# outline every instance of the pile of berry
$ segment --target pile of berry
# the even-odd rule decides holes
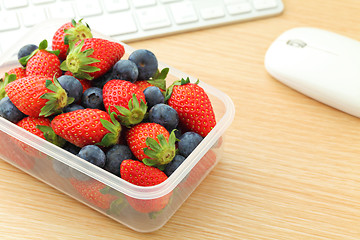
[[[150,50],[142,49],[132,52],[127,59],[122,59],[125,53],[124,47],[119,43],[93,37],[89,26],[81,21],[72,21],[61,26],[55,33],[52,40],[52,50],[48,50],[48,44],[45,39],[38,46],[31,44],[22,47],[18,53],[19,67],[8,70],[0,82],[0,116],[95,165],[108,171],[135,185],[144,186],[153,186],[166,180],[190,154],[213,128],[216,122],[212,106],[208,96],[197,83],[190,83],[189,79],[176,80],[171,86],[166,86],[166,79],[169,69],[159,70],[156,56]],[[105,186],[85,186],[86,180],[75,174],[69,175],[75,188],[84,196],[95,196],[85,189],[100,189]],[[109,204],[101,205],[105,201],[102,196],[92,201],[107,209]],[[54,165],[56,171],[64,173],[64,169],[59,169]]]

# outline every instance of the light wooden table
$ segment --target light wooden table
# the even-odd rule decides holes
[[[265,52],[272,41],[285,30],[300,26],[311,26],[327,29],[360,40],[360,5],[358,0],[331,1],[327,0],[284,0],[285,12],[277,17],[132,43],[135,48],[147,48],[153,50],[161,60],[220,89],[229,95],[237,106],[235,119],[227,134],[223,159],[163,228],[151,234],[137,233],[89,208],[18,170],[5,162],[0,161],[0,239],[287,239],[360,239],[360,120],[311,99],[287,87],[270,77],[264,69],[263,61]]]

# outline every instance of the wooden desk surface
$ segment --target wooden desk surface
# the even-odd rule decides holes
[[[198,239],[360,239],[360,120],[311,99],[287,87],[270,77],[264,69],[263,61],[265,52],[272,41],[285,30],[300,26],[311,26],[327,29],[360,40],[360,6],[358,0],[331,1],[327,0],[284,0],[285,10],[282,15],[272,18],[132,43],[133,47],[152,49],[161,60],[220,89],[230,95],[236,106],[236,117],[227,134],[223,159],[163,228],[153,233],[145,234],[135,232],[89,208],[24,173],[0,160],[0,239]]]

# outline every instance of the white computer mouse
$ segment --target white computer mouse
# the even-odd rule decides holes
[[[280,35],[271,45],[267,51],[265,57],[265,68],[272,76],[283,83],[308,96],[333,107],[355,116],[360,117],[360,42],[356,40],[331,32],[315,28],[310,28],[304,27],[291,29]]]

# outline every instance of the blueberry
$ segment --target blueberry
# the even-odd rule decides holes
[[[149,109],[155,105],[160,103],[164,103],[164,96],[160,89],[161,88],[159,88],[155,86],[151,86],[149,87],[148,87],[143,91],[144,93],[147,104],[147,105]]]
[[[137,65],[139,74],[138,75],[138,79],[136,80],[147,80],[154,76],[156,73],[158,69],[158,61],[155,55],[151,51],[144,49],[138,49],[131,53],[128,59],[133,62]]]
[[[149,114],[149,118],[150,122],[153,122],[159,124],[163,126],[170,132],[175,128],[176,128],[179,122],[179,118],[178,114],[175,109],[168,105],[163,103],[159,103],[161,104],[157,104],[150,109]]]
[[[200,143],[203,139],[203,137],[197,133],[193,132],[185,132],[180,138],[178,143],[178,147],[179,153],[185,157],[188,157],[193,151]]]
[[[66,106],[63,110],[64,113],[75,111],[80,109],[84,109],[84,107],[80,105],[76,104],[73,104]]]
[[[82,147],[77,156],[99,167],[103,168],[105,165],[106,160],[106,156],[104,152],[98,146],[94,145],[89,145]]]
[[[72,76],[68,75],[63,75],[59,77],[58,80],[60,84],[65,90],[68,96],[69,97],[73,97],[74,99],[74,103],[78,102],[81,98],[83,90],[82,84],[81,84],[79,80]]]
[[[138,76],[138,70],[137,65],[133,62],[129,60],[119,60],[113,67],[111,78],[114,79],[125,80],[133,83],[134,82],[137,80]]]
[[[164,172],[168,177],[183,163],[186,158],[184,156],[180,155],[177,154],[170,163],[167,164],[164,170]]]
[[[19,110],[10,100],[9,97],[4,97],[0,102],[0,116],[12,122],[12,123],[16,123],[25,117],[26,115]]]
[[[82,106],[86,108],[99,109],[104,109],[102,89],[97,87],[92,87],[84,91],[81,102]]]
[[[91,80],[91,83],[92,87],[97,87],[102,89],[104,86],[108,81],[112,80],[112,69],[108,71],[108,72],[101,76],[95,79]]]
[[[62,148],[67,151],[75,155],[77,155],[81,149],[81,148],[69,142],[66,142],[64,146]]]
[[[106,163],[104,169],[118,176],[120,176],[120,166],[123,160],[129,159],[133,159],[133,155],[131,151],[128,146],[124,145],[115,145],[107,151],[106,156]]]
[[[39,48],[37,47],[39,46],[32,44],[28,44],[20,48],[20,50],[19,50],[17,55],[18,59],[19,60],[24,57],[29,55],[34,51]],[[23,66],[25,66],[24,64]]]

